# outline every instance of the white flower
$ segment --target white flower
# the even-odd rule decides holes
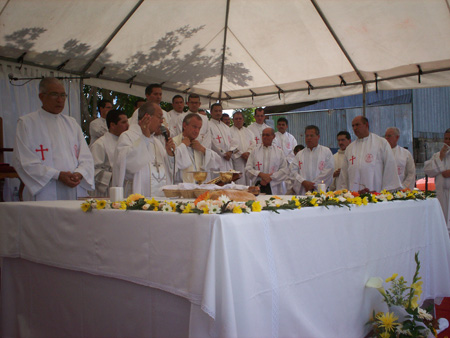
[[[209,209],[209,212],[212,214],[219,214],[221,211],[221,207],[217,205],[212,203]]]
[[[347,199],[347,198],[351,198],[350,199],[354,197],[349,191],[347,192],[342,196]]]
[[[228,196],[225,195],[221,195],[218,200],[222,203],[224,204],[230,201],[230,198],[229,200]]]
[[[144,204],[142,207],[143,210],[148,210],[150,208],[150,204]],[[136,203],[134,202],[133,202],[132,205]]]
[[[172,212],[172,208],[169,204],[165,203],[163,204],[162,205],[162,211],[165,212]]]
[[[382,287],[383,285],[383,279],[379,277],[370,277],[365,286],[370,288],[374,288],[378,289]]]
[[[346,202],[347,201],[346,198],[340,195],[340,196],[337,197],[337,199],[341,202]]]
[[[418,308],[418,312],[419,318],[427,320],[430,320],[430,322],[433,318],[434,317],[425,310],[421,308]]]
[[[401,191],[397,191],[395,195],[397,195],[394,197],[398,198],[402,198],[406,197],[406,194],[405,193]]]
[[[201,201],[197,203],[197,207],[198,209],[202,209],[206,206],[208,205],[206,201],[202,200],[204,201]]]

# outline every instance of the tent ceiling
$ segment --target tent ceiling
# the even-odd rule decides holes
[[[142,96],[145,86],[150,83],[162,83],[165,91],[164,99],[169,100],[174,93],[197,93],[214,101],[220,98],[228,108],[284,104],[361,93],[364,82],[367,90],[405,88],[450,85],[450,8],[448,0],[274,0],[154,0],[150,1],[122,0],[69,0],[47,1],[23,0],[0,0],[0,59],[15,62],[23,55],[24,63],[51,69],[59,69],[71,74],[86,77],[85,83]],[[422,73],[419,81],[419,66]]]

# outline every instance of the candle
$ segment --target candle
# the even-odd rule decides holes
[[[111,187],[109,188],[110,196],[110,200],[111,202],[115,202],[122,201],[123,199],[123,188],[121,187]]]
[[[326,192],[326,186],[323,182],[322,180],[322,183],[317,185],[317,189],[320,193],[320,191],[325,192]]]

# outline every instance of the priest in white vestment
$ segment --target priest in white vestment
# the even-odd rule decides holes
[[[285,181],[288,177],[289,173],[289,169],[287,161],[283,151],[279,147],[272,145],[275,134],[273,128],[265,128],[262,134],[262,143],[251,152],[246,165],[246,171],[249,177],[250,185],[260,185],[261,192],[275,195],[277,194],[284,195],[286,192],[286,188]]]
[[[154,83],[146,86],[145,92],[146,102],[156,103],[159,107],[162,100],[162,87],[159,83]],[[169,130],[169,126],[170,120],[168,113],[162,109],[163,118],[162,125],[167,129],[165,130]],[[139,109],[136,109],[133,114],[129,121],[129,125],[138,124],[138,119]],[[159,128],[155,133],[154,137],[155,137],[165,146],[165,138],[162,134]]]
[[[199,115],[202,120],[202,126],[197,139],[206,149],[211,149],[211,137],[209,125],[209,121],[207,116],[199,113],[199,109],[201,105],[200,97],[196,94],[189,94],[187,104],[189,109],[187,113],[188,114],[194,113]],[[183,122],[186,115],[184,114],[179,116],[177,120],[177,126],[178,130],[183,130]]]
[[[79,124],[71,117],[61,114],[64,108],[66,96],[63,84],[55,78],[43,78],[39,85],[39,97],[42,103],[42,108],[20,118],[17,125],[16,136],[13,158],[13,165],[25,185],[24,194],[24,200],[74,200],[78,197],[87,197],[87,190],[94,190],[94,166],[92,157]]]
[[[185,106],[183,97],[180,95],[175,95],[172,99],[172,104],[173,108],[172,110],[168,112],[169,120],[169,128],[170,134],[172,138],[180,134],[182,131],[179,127],[178,123],[178,119],[182,116],[183,119],[187,114],[188,113],[183,111],[183,110]]]
[[[162,109],[155,103],[147,102],[139,108],[138,123],[131,125],[127,131],[121,134],[119,138],[116,152],[114,157],[113,176],[113,187],[123,187],[125,195],[132,193],[138,193],[148,197],[165,197],[161,187],[172,183],[172,179],[168,154],[168,150],[174,143],[166,142],[166,149],[162,144],[154,135],[156,131],[160,129],[162,121]]]
[[[237,141],[237,151],[232,155],[233,166],[234,170],[241,172],[241,177],[235,182],[236,184],[249,185],[249,180],[246,173],[245,168],[250,153],[256,146],[254,138],[254,134],[244,126],[244,117],[242,112],[235,112],[233,115],[233,125],[230,129],[231,135],[234,140]]]
[[[248,128],[255,136],[254,141],[255,139],[255,143],[258,147],[258,145],[262,144],[262,133],[264,129],[269,128],[271,127],[265,123],[265,113],[263,108],[257,108],[255,111],[254,118],[255,116],[255,122],[251,124]]]
[[[434,154],[431,159],[425,162],[424,168],[425,174],[431,177],[435,177],[436,194],[442,208],[450,235],[450,217],[449,213],[450,207],[450,129],[446,129],[444,136],[444,144],[440,151]]]
[[[388,127],[385,133],[385,138],[391,146],[397,165],[398,174],[400,179],[401,184],[403,189],[408,189],[412,190],[415,186],[416,176],[415,164],[412,156],[410,152],[406,149],[398,145],[398,141],[400,136],[400,130],[395,127]]]
[[[337,135],[337,140],[339,148],[337,152],[333,155],[334,157],[334,168],[333,179],[331,184],[329,188],[330,191],[335,191],[336,187],[340,185],[342,180],[342,176],[340,175],[341,169],[344,163],[345,159],[345,151],[348,146],[351,142],[351,134],[347,131],[340,131]]]
[[[384,138],[369,132],[369,123],[366,117],[358,116],[352,120],[352,127],[355,134],[358,138],[349,145],[345,152],[345,161],[341,170],[342,182],[337,188],[340,189],[348,189],[352,191],[358,191],[366,189],[370,191],[395,190],[400,189],[401,185],[397,171],[397,165],[389,143]]]
[[[318,190],[318,184],[324,184],[328,187],[331,183],[334,170],[334,158],[329,148],[319,145],[320,131],[318,127],[313,125],[305,127],[305,141],[306,147],[297,154],[290,165],[290,172],[293,177],[293,188],[295,193],[299,195],[305,195],[305,193],[309,191]]]
[[[95,141],[105,134],[108,130],[106,121],[106,117],[109,111],[113,108],[113,103],[109,100],[100,100],[98,104],[98,109],[101,117],[95,119],[91,121],[89,125],[90,141],[90,147],[95,143]]]
[[[296,145],[297,145],[297,141],[293,135],[287,132],[288,126],[288,119],[282,117],[277,120],[277,131],[275,134],[274,144],[281,148],[284,152],[287,160],[289,164],[292,162],[295,156],[293,151]]]
[[[94,160],[95,176],[95,191],[93,195],[97,197],[109,197],[109,188],[112,184],[112,169],[114,162],[114,157],[117,146],[119,136],[129,128],[128,119],[125,112],[117,110],[110,110],[106,118],[108,128],[108,132],[98,139],[90,148]]]
[[[216,103],[211,106],[211,119],[209,122],[211,137],[212,150],[216,152],[219,156],[220,160],[220,171],[228,171],[233,169],[232,157],[233,153],[237,151],[237,143],[231,136],[230,128],[224,123],[221,120],[223,110],[221,104]]]
[[[201,115],[197,113],[190,113],[184,118],[183,125],[183,132],[175,137],[173,141],[175,144],[175,159],[174,159],[176,170],[176,183],[195,183],[192,171],[206,171],[219,170],[220,166],[220,158],[218,154],[212,150],[205,147],[198,140],[203,121]],[[206,181],[208,181],[212,178],[209,172]]]

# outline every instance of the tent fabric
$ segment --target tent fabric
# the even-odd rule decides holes
[[[450,6],[448,0],[211,0],[111,0],[107,1],[89,0],[36,1],[32,0],[0,0],[0,60],[38,66],[84,77],[84,83],[136,95],[143,96],[145,86],[151,83],[162,83],[164,90],[164,100],[169,101],[175,93],[196,93],[201,95],[203,105],[221,99],[225,108],[234,108],[286,104],[362,93],[364,82],[366,91],[444,86],[450,85],[450,45],[448,41],[450,30]]]

